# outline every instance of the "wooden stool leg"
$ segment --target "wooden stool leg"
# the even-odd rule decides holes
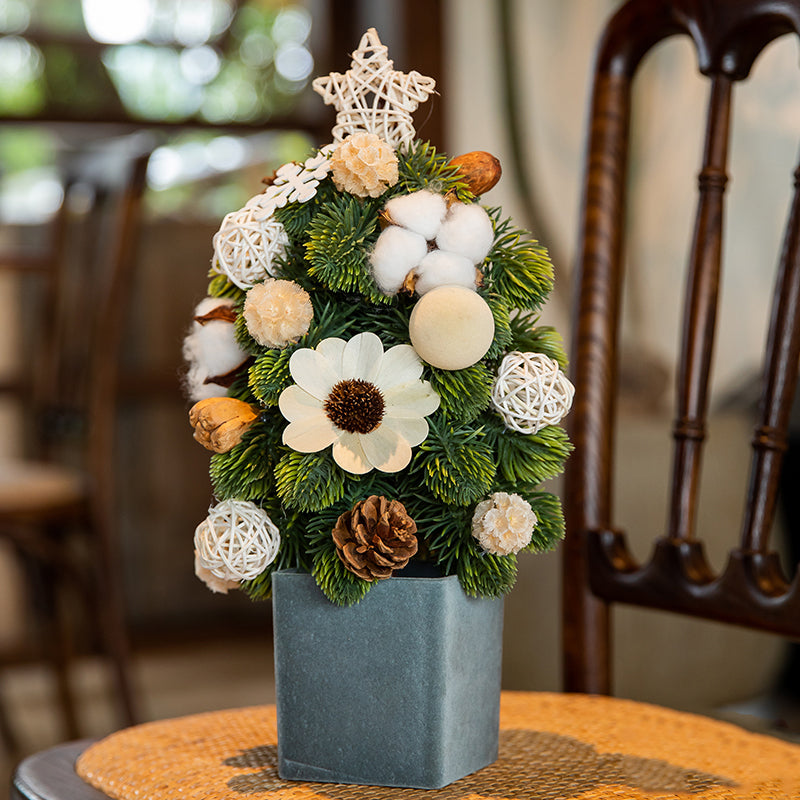
[[[62,584],[57,570],[48,566],[42,568],[43,583],[40,627],[45,655],[51,666],[55,679],[57,696],[61,712],[64,737],[71,740],[79,738],[80,732],[75,702],[75,698],[70,679],[70,666],[73,659],[72,637],[69,622],[62,606],[63,595]]]
[[[119,584],[111,581],[105,572],[99,569],[96,577],[97,589],[100,606],[100,620],[104,651],[110,660],[115,684],[118,705],[123,723],[127,725],[133,725],[139,720],[139,716],[130,668],[131,656],[124,616],[122,599]]]
[[[9,757],[14,761],[22,752],[22,748],[14,730],[4,701],[0,697],[0,741]]]

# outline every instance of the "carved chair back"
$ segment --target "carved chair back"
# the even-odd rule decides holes
[[[747,77],[757,56],[773,39],[786,34],[800,34],[800,1],[791,0],[629,0],[610,20],[599,43],[594,78],[578,259],[575,325],[571,369],[576,390],[570,425],[575,451],[568,462],[565,489],[566,539],[564,551],[564,677],[566,690],[610,692],[609,609],[613,602],[640,605],[800,637],[800,590],[794,564],[787,577],[769,543],[800,355],[800,207],[796,191],[800,169],[795,174],[795,195],[790,209],[774,289],[757,423],[753,434],[749,484],[738,543],[733,544],[726,566],[717,573],[708,562],[697,526],[698,492],[709,402],[709,384],[722,264],[723,226],[732,95],[736,83]],[[700,73],[709,80],[708,108],[694,230],[686,274],[681,345],[676,373],[676,407],[668,520],[645,564],[633,556],[626,535],[613,524],[615,401],[619,361],[618,342],[623,279],[623,245],[633,76],[649,49],[673,34],[687,36],[694,44]]]

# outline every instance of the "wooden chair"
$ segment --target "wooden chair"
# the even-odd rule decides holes
[[[122,724],[132,723],[137,715],[129,668],[129,656],[122,601],[122,577],[114,531],[114,435],[116,383],[124,313],[132,272],[150,145],[139,136],[64,154],[64,200],[53,225],[50,243],[33,256],[0,253],[0,269],[13,269],[24,314],[22,373],[4,388],[19,391],[30,459],[0,462],[0,537],[12,545],[30,582],[30,605],[38,624],[42,653],[54,668],[65,736],[73,739],[80,733],[75,694],[70,686],[69,661],[79,641],[100,647],[111,665]],[[10,722],[0,705],[0,732],[11,750],[18,746]],[[83,607],[85,624],[82,631],[75,631],[74,610]]]
[[[572,374],[576,390],[570,425],[575,450],[567,466],[565,496],[567,527],[563,567],[563,611],[564,687],[569,691],[608,694],[611,689],[609,610],[613,603],[632,604],[770,631],[788,637],[800,637],[800,591],[794,563],[787,576],[769,542],[800,354],[800,209],[796,195],[790,211],[774,290],[758,421],[753,434],[749,484],[739,540],[732,546],[726,566],[719,574],[709,565],[696,524],[701,461],[709,402],[709,379],[721,269],[721,251],[731,100],[735,83],[747,77],[757,56],[771,41],[785,34],[800,34],[800,2],[789,0],[629,0],[611,18],[599,44],[593,90],[579,253]],[[625,533],[616,528],[612,503],[614,475],[615,392],[619,366],[618,339],[622,287],[625,204],[632,80],[645,54],[666,36],[687,35],[694,44],[700,72],[708,79],[710,90],[695,224],[685,288],[682,335],[678,367],[673,459],[668,521],[646,564],[633,557]]]

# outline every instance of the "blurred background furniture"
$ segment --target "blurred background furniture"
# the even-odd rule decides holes
[[[800,3],[765,0],[657,0],[632,0],[621,7],[606,28],[597,53],[582,212],[572,370],[577,395],[571,415],[571,432],[576,449],[568,463],[565,479],[567,530],[563,561],[564,685],[568,691],[607,693],[612,690],[610,606],[617,603],[638,605],[766,630],[791,638],[800,638],[800,594],[794,561],[785,573],[770,537],[775,517],[780,469],[800,358],[800,207],[795,196],[789,214],[774,289],[757,420],[753,431],[749,487],[745,497],[730,496],[729,503],[744,506],[740,536],[721,572],[710,566],[696,522],[718,299],[722,275],[722,245],[733,86],[747,77],[755,59],[778,36],[800,33]],[[674,443],[668,520],[652,519],[651,529],[659,535],[650,558],[641,564],[632,553],[625,534],[614,525],[616,395],[622,360],[617,346],[623,297],[624,253],[632,80],[645,54],[662,40],[677,34],[691,37],[701,73],[708,79],[709,97],[694,233],[689,256],[673,430]],[[770,265],[755,262],[752,267],[765,273]]]
[[[81,151],[63,153],[63,200],[51,226],[49,241],[10,254],[0,253],[0,268],[14,270],[22,331],[21,373],[3,388],[20,394],[25,458],[0,460],[0,537],[10,542],[24,566],[39,651],[54,667],[65,737],[75,738],[80,732],[78,706],[68,670],[71,654],[98,646],[109,660],[121,724],[131,724],[137,717],[124,614],[114,492],[115,437],[119,352],[135,259],[147,165],[152,144],[149,136],[139,135],[85,146]],[[17,745],[12,726],[0,707],[0,730],[10,747]]]

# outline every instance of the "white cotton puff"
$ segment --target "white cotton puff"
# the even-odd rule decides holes
[[[475,265],[468,259],[460,255],[442,250],[433,250],[424,257],[417,268],[417,280],[415,287],[417,294],[421,295],[438,286],[451,285],[459,285],[473,290],[477,290]]]
[[[225,395],[227,390],[219,385],[206,382],[207,378],[226,374],[242,364],[247,358],[247,354],[240,348],[235,339],[234,325],[228,321],[214,320],[202,324],[195,321],[183,344],[183,355],[188,367],[186,378],[186,393],[193,402],[209,397]],[[203,316],[218,306],[230,306],[233,302],[216,298],[206,298],[197,305],[194,316]]]
[[[482,262],[491,248],[494,238],[494,233],[491,220],[486,211],[480,205],[456,203],[450,209],[436,236],[436,244],[442,250],[462,255],[476,265]]]
[[[426,240],[434,240],[447,212],[447,205],[443,196],[426,190],[421,190],[410,194],[399,196],[390,200],[385,207],[394,224],[401,226],[422,236]]]
[[[426,239],[421,235],[397,226],[389,226],[379,235],[370,259],[374,278],[381,291],[387,294],[395,294],[402,286],[407,274],[419,264],[428,251]]]

